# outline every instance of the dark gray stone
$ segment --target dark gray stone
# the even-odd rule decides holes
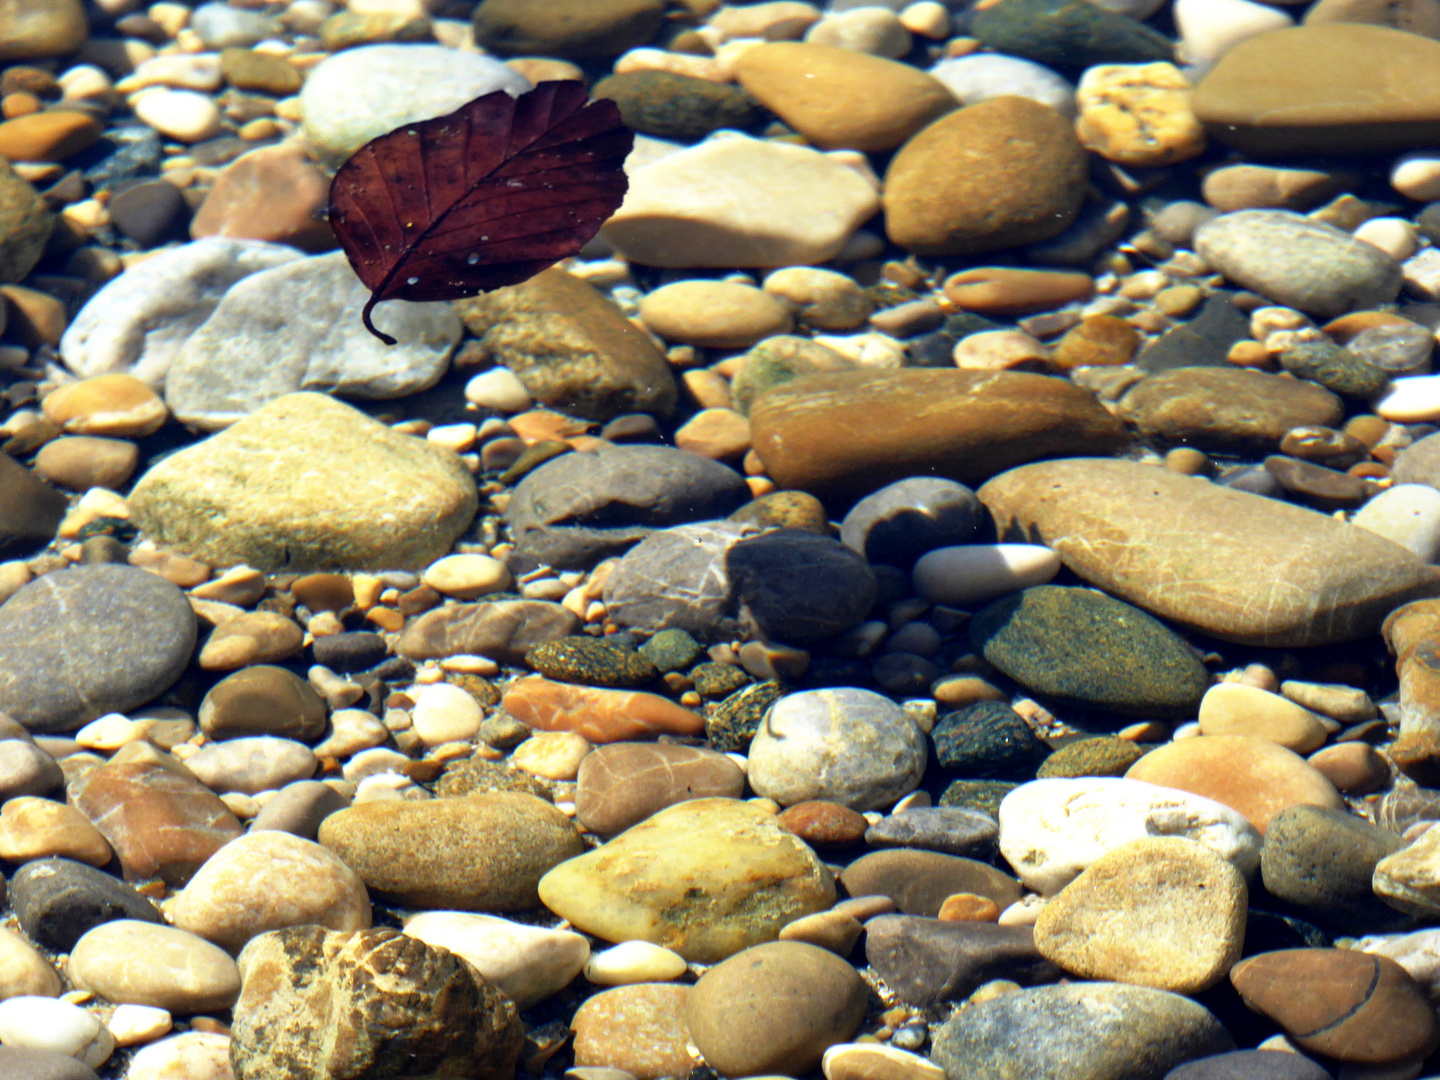
[[[872,562],[908,568],[922,555],[935,548],[966,543],[975,537],[986,514],[971,489],[955,481],[931,477],[914,477],[890,484],[858,501],[846,516],[841,527],[841,541],[849,548]]]
[[[110,921],[129,919],[160,923],[164,921],[154,905],[129,885],[98,869],[67,859],[50,858],[26,863],[12,878],[10,888],[12,905],[23,931],[41,945],[60,952],[69,952],[78,939],[94,927]]]
[[[1224,295],[1215,295],[1206,299],[1198,315],[1186,323],[1173,327],[1151,342],[1142,350],[1136,362],[1141,367],[1151,372],[1158,372],[1184,367],[1226,365],[1229,349],[1237,342],[1250,338],[1249,321]]]
[[[945,1023],[935,1037],[931,1058],[955,1080],[1159,1080],[1171,1069],[1193,1059],[1234,1049],[1234,1040],[1211,1012],[1191,999],[1165,991],[1116,983],[1100,982],[1041,987],[1013,992],[967,1008]]]
[[[1240,1050],[1198,1059],[1182,1065],[1166,1074],[1164,1080],[1331,1080],[1331,1075],[1324,1067],[1302,1054],[1283,1051],[1251,1050]]]
[[[725,517],[751,498],[741,475],[725,465],[671,447],[636,445],[616,447],[593,453],[568,454],[548,462],[526,475],[512,494],[505,516],[520,557],[561,569],[586,568],[604,558],[624,552],[657,529],[684,523]]]
[[[106,207],[114,225],[123,235],[139,244],[143,248],[153,247],[168,239],[175,239],[188,222],[190,214],[189,207],[177,186],[164,180],[151,180],[125,188],[111,199]]]
[[[977,703],[943,715],[936,722],[931,732],[937,762],[943,767],[966,777],[1024,779],[1033,778],[1037,765],[1049,754],[1049,749],[1032,731],[1020,715],[1003,702],[990,701]]]
[[[694,637],[684,630],[673,629],[658,632],[641,646],[639,651],[662,673],[687,669],[697,661],[703,650]]]
[[[1341,396],[1366,400],[1378,396],[1389,385],[1389,377],[1385,371],[1350,350],[1326,338],[1318,340],[1297,342],[1282,350],[1278,357],[1280,365],[1298,378],[1310,380]]]
[[[301,780],[286,785],[267,801],[251,823],[250,831],[270,830],[287,832],[306,839],[315,840],[321,822],[331,814],[348,807],[349,801],[327,784],[314,780]]]
[[[63,495],[35,476],[33,472],[4,453],[0,453],[0,557],[28,553],[45,545],[51,540],[66,511],[67,501]]]
[[[63,786],[64,776],[57,762],[47,753],[29,741],[18,739],[2,739],[0,743],[0,802],[19,796],[42,796]]]
[[[943,922],[938,919],[904,915],[883,915],[865,922],[865,958],[902,1002],[925,1007],[946,1000],[964,1000],[984,982],[1004,978],[1027,986],[1057,981],[1064,973],[1044,958],[1035,946],[1031,926],[1001,926],[993,923]]]
[[[50,733],[73,730],[106,713],[128,711],[154,700],[176,681],[189,662],[196,640],[196,618],[182,591],[159,576],[127,565],[97,564],[51,572],[26,585],[0,607],[0,654],[6,661],[0,668],[0,708],[33,732]]]
[[[0,1046],[0,1080],[99,1080],[98,1074],[80,1061],[65,1055],[48,1051],[6,1046]]]
[[[658,138],[689,142],[700,139],[717,129],[745,129],[760,115],[757,102],[738,86],[652,69],[608,76],[593,87],[592,97],[614,99],[626,125],[638,132]]]
[[[337,672],[346,673],[364,671],[381,662],[387,654],[387,648],[384,640],[379,634],[359,631],[315,637],[312,647],[315,661]]]
[[[1371,886],[1375,867],[1379,860],[1405,846],[1401,837],[1346,811],[1297,804],[1281,811],[1269,822],[1261,860],[1261,874],[1267,892],[1300,908],[1307,917],[1333,927],[1364,933],[1399,924],[1403,917],[1378,899]]]
[[[978,811],[948,807],[925,807],[909,809],[888,815],[865,831],[865,842],[872,847],[910,847],[977,859],[988,859],[994,854],[998,840],[998,825],[993,816]]]
[[[994,51],[1061,68],[1082,68],[1097,64],[1136,63],[1172,60],[1173,46],[1165,36],[1133,18],[1072,0],[1005,0],[977,12],[971,22],[970,33]]]

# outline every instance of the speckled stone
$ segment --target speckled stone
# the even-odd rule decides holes
[[[648,658],[635,650],[601,638],[575,635],[540,644],[529,650],[525,657],[526,663],[534,670],[550,679],[602,687],[634,687],[646,685],[657,677],[659,671]]]
[[[942,767],[968,778],[1000,778],[1023,779],[1033,776],[1035,767],[1049,750],[1018,714],[1006,702],[986,700],[943,715],[937,720],[931,733],[937,761]]]
[[[705,698],[724,698],[750,683],[750,679],[743,669],[733,664],[713,662],[705,662],[697,665],[688,672],[688,676],[694,685],[695,691]]]
[[[785,691],[781,683],[773,680],[745,687],[724,699],[706,719],[706,733],[714,749],[726,752],[743,752],[748,748],[760,726],[764,715],[769,708],[784,695]]]
[[[677,629],[659,631],[640,647],[639,652],[654,665],[659,672],[665,673],[687,669],[702,655],[702,647],[687,631]]]
[[[1356,353],[1327,339],[1297,342],[1282,350],[1277,358],[1281,366],[1297,377],[1315,382],[1341,396],[1365,400],[1378,396],[1390,383],[1385,371]]]
[[[1042,762],[1036,773],[1037,778],[1073,778],[1089,776],[1114,777],[1122,776],[1146,751],[1136,743],[1123,738],[1105,737],[1078,739],[1059,748]]]
[[[691,1039],[685,1020],[685,1009],[693,987],[685,984],[643,983],[616,987],[589,997],[575,1014],[572,1023],[576,1067],[607,1071],[618,1070],[637,1080],[654,1080],[687,1075],[694,1064],[687,1047]],[[617,1073],[612,1080],[623,1080]]]
[[[1375,929],[1396,921],[1396,913],[1384,905],[1375,894],[1384,890],[1374,886],[1377,864],[1405,846],[1401,837],[1344,810],[1300,805],[1285,808],[1270,821],[1261,855],[1261,874],[1267,892],[1296,906],[1309,917],[1321,923],[1354,931]],[[1440,904],[1424,907],[1425,914],[1440,914]]]
[[[1013,782],[994,780],[978,780],[960,779],[950,783],[940,797],[939,805],[943,807],[954,807],[975,810],[995,817],[1004,798],[1020,785]]]

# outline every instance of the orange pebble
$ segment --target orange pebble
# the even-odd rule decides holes
[[[1000,910],[996,902],[986,897],[971,893],[957,893],[949,896],[943,902],[938,916],[941,921],[972,922],[997,922]]]

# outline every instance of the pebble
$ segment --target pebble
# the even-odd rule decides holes
[[[1097,65],[1086,69],[1075,92],[1078,109],[1077,134],[1082,144],[1108,161],[1135,167],[1160,167],[1197,156],[1205,150],[1205,134],[1190,108],[1190,81],[1171,63]]]
[[[105,867],[113,857],[113,852],[102,834],[73,806],[33,796],[10,796],[0,808],[0,858],[17,864],[54,856],[75,860],[96,867]]]
[[[640,305],[640,317],[651,330],[669,340],[711,348],[744,349],[767,337],[792,330],[792,314],[787,306],[764,291],[738,282],[696,280],[670,283],[646,295]]]
[[[592,955],[584,964],[583,973],[587,981],[600,986],[613,986],[640,983],[669,981],[680,977],[687,969],[686,960],[674,952],[646,941],[626,941]]]
[[[189,1031],[142,1047],[131,1059],[126,1072],[126,1080],[174,1080],[179,1075],[189,1080],[232,1080],[235,1074],[230,1069],[230,1039],[228,1035],[203,1031]]]
[[[1321,1080],[1330,1074],[1325,1068],[1304,1055],[1299,1053],[1257,1049],[1236,1051],[1199,1058],[1180,1066],[1166,1074],[1165,1080]]]
[[[220,110],[211,98],[203,94],[187,90],[155,89],[146,91],[137,96],[133,106],[136,117],[168,138],[182,143],[198,143],[211,139],[221,133],[222,127]]]
[[[80,938],[93,928],[117,920],[161,922],[161,914],[152,903],[133,888],[101,870],[65,859],[46,859],[29,863],[16,872],[11,881],[11,901],[22,930],[39,945],[60,952],[69,952]]]
[[[822,1060],[822,1067],[826,1080],[859,1080],[870,1077],[883,1077],[889,1080],[943,1080],[945,1075],[942,1069],[926,1059],[895,1047],[881,1044],[856,1042],[837,1044],[827,1050]]]
[[[295,740],[269,736],[252,736],[208,744],[186,760],[186,766],[201,783],[216,793],[239,792],[252,795],[262,791],[277,789],[291,782],[310,778],[318,768],[317,758],[309,747]]]
[[[998,826],[993,817],[976,811],[949,807],[917,807],[893,812],[867,828],[864,834],[866,844],[872,847],[888,847],[895,846],[917,848],[972,858],[984,858],[995,851],[998,840]]]
[[[927,72],[947,88],[964,105],[972,105],[1001,96],[1024,97],[1051,108],[1072,119],[1076,112],[1075,88],[1060,75],[1046,66],[1016,57],[995,53],[976,53],[972,55],[942,59]]]
[[[109,1058],[115,1047],[115,1039],[98,1018],[73,1003],[50,997],[21,995],[0,1001],[0,1039],[6,1046],[48,1051],[72,1057],[92,1067],[99,1067]]]
[[[98,1080],[98,1074],[82,1063],[66,1055],[17,1047],[0,1046],[0,1076],[8,1080]]]
[[[1373,887],[1377,863],[1397,852],[1403,846],[1400,837],[1345,811],[1300,805],[1283,810],[1270,822],[1260,868],[1267,892],[1295,905],[1317,921],[1343,928],[1380,926],[1396,918],[1376,901],[1377,891],[1383,900],[1389,894]]]
[[[1372,840],[1372,853],[1377,856],[1373,877],[1374,893],[1391,906],[1405,912],[1425,918],[1431,918],[1440,907],[1440,862],[1436,853],[1440,846],[1440,836],[1431,836],[1429,830],[1407,846],[1401,847],[1390,834],[1381,831]]]
[[[120,1048],[152,1042],[168,1033],[172,1027],[172,1018],[167,1010],[141,1005],[130,1004],[117,1006],[106,1023]]]
[[[889,896],[902,913],[936,917],[947,897],[961,892],[972,893],[992,900],[1002,909],[1019,899],[1019,883],[999,870],[976,860],[926,851],[902,849],[891,849],[869,853],[849,864],[839,878],[851,896]]]
[[[689,1048],[693,1044],[686,1022],[686,1009],[693,987],[661,983],[623,986],[605,990],[587,999],[573,1017],[575,1063],[581,1069],[604,1069],[606,1080],[619,1080],[621,1076],[644,1080],[661,1080],[690,1068],[693,1061]]]
[[[431,946],[446,949],[467,961],[491,984],[512,999],[520,1010],[528,1009],[568,986],[584,967],[588,979],[591,950],[584,936],[565,930],[555,930],[527,925],[495,916],[453,911],[427,911],[405,921],[404,933]]]
[[[980,506],[971,489],[953,481],[928,477],[913,477],[887,485],[858,501],[846,515],[841,525],[840,538],[845,545],[871,562],[906,567],[928,552],[971,539],[980,527]],[[920,585],[916,590],[924,595]]]
[[[864,815],[846,806],[823,800],[800,802],[784,809],[777,816],[777,823],[786,830],[796,835],[813,847],[843,846],[855,843],[863,838],[869,823]]]
[[[1200,734],[1251,736],[1271,741],[1301,754],[1307,754],[1323,745],[1328,736],[1325,726],[1317,715],[1281,696],[1258,688],[1237,683],[1220,683],[1208,689],[1199,705]]]
[[[44,956],[19,934],[10,930],[0,930],[0,984],[0,1002],[22,996],[53,998],[60,996],[62,988],[60,977]]]
[[[139,450],[135,444],[126,440],[88,436],[67,436],[49,441],[36,456],[33,466],[35,474],[43,480],[76,491],[85,491],[95,487],[117,490],[123,488],[134,473],[139,463]]]
[[[231,671],[251,665],[267,665],[293,657],[303,649],[304,633],[294,621],[274,612],[255,612],[242,614],[216,627],[200,651],[199,662],[201,668],[208,671]]]
[[[546,731],[571,731],[583,736],[592,743],[610,743],[663,733],[675,735],[696,735],[704,728],[704,718],[658,695],[633,691],[611,690],[560,683],[537,676],[527,676],[508,685],[502,701],[505,711],[531,727]]]
[[[253,664],[225,677],[213,686],[201,701],[198,716],[200,728],[210,738],[220,740],[266,735],[307,741],[316,739],[325,731],[326,717],[324,703],[309,685],[287,669],[269,664]]]
[[[524,385],[514,373],[505,367],[497,366],[470,379],[465,385],[464,394],[465,400],[482,408],[492,408],[505,413],[523,413],[532,407],[533,401]]]
[[[1035,767],[1048,749],[1032,731],[1021,716],[1002,701],[974,703],[938,718],[930,734],[934,743],[936,760],[945,770],[965,776],[1027,779],[1033,776]]]
[[[1270,6],[1245,0],[1216,0],[1206,3],[1196,3],[1192,0],[1176,0],[1173,10],[1184,57],[1202,71],[1206,70],[1242,41],[1270,31],[1285,29],[1294,25],[1293,17]]]
[[[241,990],[241,977],[234,961],[224,951],[196,935],[177,928],[126,919],[103,923],[86,933],[72,946],[67,971],[72,982],[113,1002],[147,1005],[184,1015],[227,1009],[234,1004]]]
[[[924,917],[882,914],[865,922],[865,958],[902,1002],[924,1007],[948,1000],[964,1000],[989,981],[1003,979],[1025,985],[1052,982],[1062,973],[1037,951],[1030,926],[1005,926],[991,922],[945,921]]]
[[[414,730],[428,748],[456,741],[466,741],[477,736],[484,715],[481,706],[472,695],[462,688],[451,684],[439,683],[420,688],[411,713]]]
[[[575,797],[576,817],[588,830],[603,836],[617,835],[670,805],[695,798],[740,798],[745,784],[745,775],[729,757],[712,751],[669,743],[617,742],[595,748],[579,764]]]
[[[834,880],[810,849],[776,823],[770,810],[736,800],[709,798],[683,802],[662,810],[597,849],[558,865],[541,880],[540,897],[545,906],[580,929],[608,941],[644,940],[670,949],[690,960],[710,964],[771,938],[794,918],[831,908],[835,898]],[[619,866],[627,867],[623,880],[614,875]]]

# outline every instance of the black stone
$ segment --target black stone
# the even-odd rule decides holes
[[[963,1000],[982,984],[1000,978],[1026,985],[1054,982],[1064,973],[1044,958],[1035,946],[1031,926],[1001,926],[993,923],[943,922],[936,918],[902,915],[883,915],[865,922],[865,958],[899,999],[911,1005],[928,1006],[947,1000]]]
[[[368,670],[383,661],[388,653],[384,639],[379,634],[361,631],[355,631],[317,637],[313,641],[312,650],[316,662],[337,672],[346,673]]]
[[[1325,948],[1331,945],[1331,938],[1317,926],[1301,918],[1260,909],[1253,906],[1248,910],[1242,956],[1247,957],[1266,952],[1302,948]]]
[[[1204,302],[1198,315],[1187,323],[1172,328],[1143,348],[1136,362],[1151,373],[1191,366],[1220,366],[1226,364],[1229,350],[1236,342],[1250,338],[1249,319],[1223,295],[1213,295]]]
[[[933,684],[941,678],[944,673],[934,662],[920,655],[902,652],[886,653],[878,658],[872,666],[871,676],[878,685],[892,696],[906,698],[926,695]]]
[[[944,768],[970,778],[1033,778],[1036,766],[1049,754],[1049,749],[1032,731],[1021,716],[1003,702],[988,701],[978,703],[938,717],[931,734],[937,762]]]
[[[102,871],[81,863],[61,858],[50,858],[26,863],[11,879],[11,902],[22,929],[35,941],[48,948],[67,953],[86,932],[101,924],[122,919],[138,920],[160,924],[164,921],[155,906],[129,885]]]
[[[114,225],[123,235],[146,249],[182,235],[188,223],[190,209],[178,187],[164,180],[154,180],[139,183],[128,187],[114,196],[106,207]]]
[[[986,514],[973,490],[955,481],[933,477],[912,477],[888,485],[858,501],[846,516],[841,527],[841,540],[849,548],[872,562],[908,568],[923,554],[936,548],[967,543],[975,537]]]

